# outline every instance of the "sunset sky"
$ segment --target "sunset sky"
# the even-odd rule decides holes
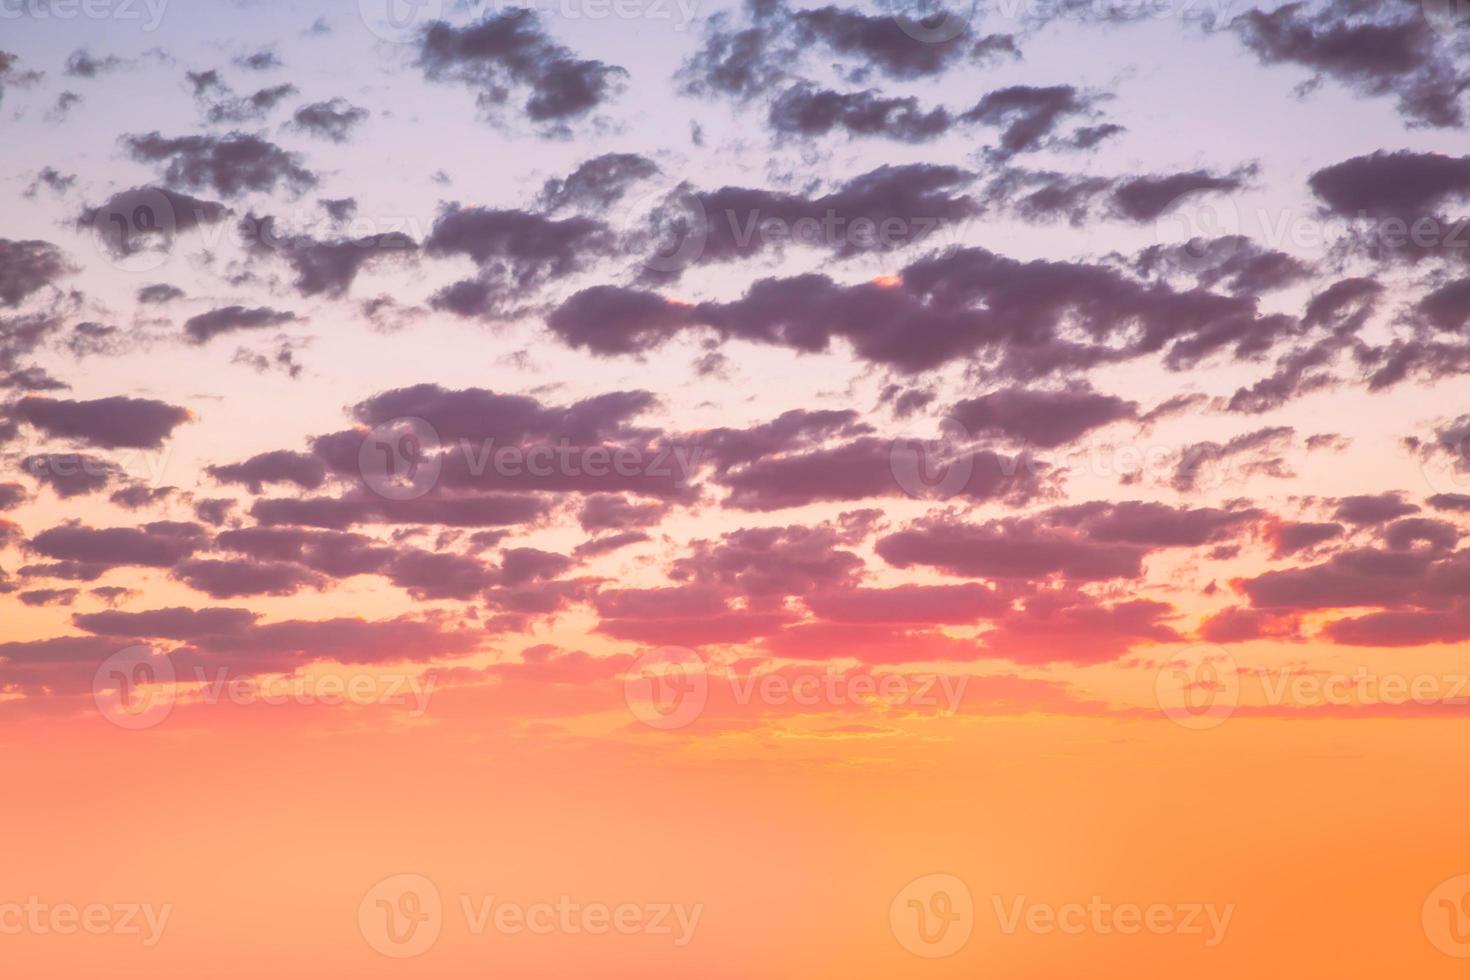
[[[993,977],[1463,976],[1470,958],[1470,741],[1470,14],[1452,0],[1253,4],[1245,0],[989,0],[819,6],[787,0],[545,0],[534,8],[466,0],[0,0],[0,780],[0,966],[17,977]]]

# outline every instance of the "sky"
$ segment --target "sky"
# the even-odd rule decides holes
[[[544,0],[540,3],[0,0],[0,735],[2,959],[27,977],[321,976],[998,977],[1189,975],[1460,976],[1470,955],[1470,870],[1459,749],[1470,699],[1470,104],[1470,23],[1449,0],[1265,4],[1234,0],[989,0],[820,6],[795,0]]]

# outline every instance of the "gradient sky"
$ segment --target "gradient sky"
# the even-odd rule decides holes
[[[0,772],[12,801],[1,816],[0,959],[26,977],[321,976],[967,976],[1150,975],[1459,976],[1470,953],[1470,883],[1459,750],[1470,695],[1470,244],[1470,142],[1465,139],[1470,27],[1449,3],[999,2],[936,8],[653,0],[550,0],[536,9],[448,0],[342,3],[0,0],[0,454]],[[699,910],[690,936],[478,929],[464,910],[493,902]],[[1088,903],[1229,915],[1218,934],[1035,925]],[[26,902],[108,911],[98,935],[64,935],[25,919]],[[115,924],[126,906],[169,911],[155,943]],[[1008,929],[1004,910],[1037,906],[1039,919]]]

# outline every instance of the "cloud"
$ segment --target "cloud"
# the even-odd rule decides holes
[[[999,154],[1001,158],[1044,148],[1079,148],[1095,144],[1106,132],[1090,131],[1067,139],[1053,136],[1064,120],[1080,117],[1088,120],[1095,118],[1098,97],[1067,85],[1041,87],[1018,85],[989,92],[971,108],[958,117],[959,121],[979,123],[1002,128]]]
[[[64,71],[67,76],[90,79],[131,67],[131,62],[114,55],[97,57],[84,47],[75,51],[67,58]]]
[[[205,472],[219,482],[244,484],[252,493],[259,495],[265,484],[288,483],[305,490],[316,490],[326,481],[326,471],[320,460],[308,454],[284,450],[278,450],[258,454],[240,463],[224,465],[212,465],[205,467]]]
[[[1008,442],[1051,449],[1073,442],[1088,432],[1116,421],[1137,418],[1138,403],[1099,393],[1082,384],[1055,391],[1020,388],[1005,389],[957,403],[947,413],[977,436],[987,436]]]
[[[281,188],[298,195],[316,186],[318,177],[300,164],[300,157],[258,136],[237,132],[223,136],[201,135],[167,138],[155,131],[149,134],[124,136],[124,145],[133,159],[142,163],[162,164],[164,177],[171,184],[191,190],[211,189],[225,198],[234,198],[250,191],[269,193]]]
[[[141,287],[138,291],[136,298],[140,304],[153,305],[163,305],[182,298],[187,294],[181,289],[171,284],[161,283]]]
[[[460,28],[439,20],[427,26],[419,37],[418,64],[429,80],[456,82],[475,90],[480,108],[488,113],[505,105],[516,91],[526,94],[522,109],[530,120],[554,130],[564,129],[567,123],[585,115],[614,97],[628,73],[622,68],[594,60],[580,59],[542,31],[539,16],[533,11],[517,9],[498,14],[489,12],[479,21]]]
[[[207,536],[200,525],[186,522],[161,521],[148,523],[135,527],[94,528],[75,521],[70,521],[36,534],[27,545],[35,553],[58,561],[105,568],[131,566],[163,568],[175,565],[204,546]]]
[[[602,222],[579,216],[556,220],[528,211],[452,207],[439,216],[423,247],[431,255],[465,255],[480,267],[478,279],[466,280],[438,292],[432,305],[465,317],[498,315],[547,283],[583,270],[596,260],[616,253],[616,238]]]
[[[920,520],[879,540],[875,548],[880,557],[898,569],[925,565],[956,576],[1034,581],[1055,576],[1070,582],[1092,582],[1116,579],[1138,579],[1142,574],[1147,547],[1121,542],[1099,542],[1024,518],[973,524],[950,517],[942,516]]]
[[[213,124],[234,124],[263,121],[282,102],[298,93],[298,89],[292,84],[285,83],[261,89],[247,96],[235,96],[230,89],[222,84],[212,86],[200,92],[196,92],[206,104],[206,119]],[[219,92],[221,97],[213,103],[208,103],[206,97],[213,92]]]
[[[659,173],[661,169],[651,160],[636,153],[608,153],[584,161],[565,178],[553,178],[545,182],[540,197],[541,204],[549,212],[567,209],[601,213],[623,199],[630,187]]]
[[[1339,499],[1333,515],[1336,519],[1355,525],[1367,525],[1380,524],[1393,519],[1418,512],[1418,506],[1404,499],[1403,494],[1396,492],[1378,494],[1353,495]]]
[[[866,436],[837,446],[762,458],[719,474],[714,481],[730,491],[723,505],[739,510],[766,511],[815,503],[901,497],[908,494],[895,463],[895,442]],[[955,489],[955,495],[975,502],[990,501],[1018,506],[1049,495],[1049,482],[1044,465],[1019,456],[1010,457],[985,450],[960,454],[949,466],[963,468],[964,482]]]
[[[140,186],[114,195],[98,206],[84,210],[77,220],[77,227],[91,230],[113,255],[123,257],[135,255],[149,247],[165,251],[172,246],[175,235],[220,222],[231,212],[223,203],[204,200],[157,186]]]
[[[248,309],[242,306],[236,305],[217,309],[190,317],[184,324],[184,333],[190,341],[196,344],[203,344],[222,334],[245,330],[266,329],[297,321],[298,317],[292,312],[278,311],[268,307]]]
[[[292,116],[291,127],[295,130],[340,144],[348,141],[354,129],[370,116],[368,110],[354,105],[341,98],[334,98],[328,101],[317,102],[302,106]]]
[[[14,417],[24,421],[50,437],[76,440],[94,446],[108,449],[127,448],[158,449],[177,427],[192,418],[187,409],[151,399],[139,399],[117,396],[86,401],[61,400],[30,395],[16,403],[11,410]]]
[[[277,232],[274,218],[251,215],[240,221],[239,230],[252,255],[263,257],[277,257],[287,262],[296,274],[295,287],[302,296],[324,295],[335,298],[345,295],[363,269],[375,260],[411,256],[418,247],[407,234],[393,232],[367,236],[361,238],[320,241],[306,235],[290,235]]]
[[[1386,5],[1367,0],[1345,0],[1316,10],[1301,3],[1288,3],[1270,12],[1251,10],[1234,19],[1229,25],[1264,64],[1295,64],[1312,70],[1318,79],[1328,76],[1367,96],[1397,96],[1399,111],[1413,124],[1438,128],[1459,127],[1464,119],[1459,99],[1467,83],[1451,43],[1441,38],[1432,19],[1440,15],[1427,7],[1422,13],[1417,5]]]
[[[872,252],[888,252],[921,243],[943,226],[956,225],[978,214],[981,206],[962,191],[972,183],[975,175],[959,168],[926,164],[881,167],[847,180],[828,193],[810,196],[731,186],[708,192],[680,192],[671,204],[690,210],[697,227],[676,230],[695,236],[698,247],[687,256],[689,266],[749,259],[769,250],[798,245],[826,250],[843,257]],[[659,254],[678,252],[679,242],[657,242]]]
[[[283,563],[228,561],[209,559],[194,559],[179,562],[173,567],[172,576],[187,585],[216,599],[224,599],[263,595],[288,597],[306,588],[323,588],[326,580],[321,576],[298,565]]]
[[[804,137],[822,136],[839,128],[851,136],[880,136],[906,143],[926,142],[944,135],[955,122],[951,114],[941,106],[925,110],[915,97],[884,97],[875,90],[839,92],[802,82],[789,87],[770,103],[768,120],[772,130],[780,134]]]
[[[0,238],[0,304],[14,308],[28,297],[49,286],[73,271],[62,252],[55,246],[47,242],[34,240],[20,241]]]
[[[77,627],[90,633],[106,636],[126,636],[152,639],[193,640],[204,636],[240,633],[247,629],[259,618],[260,614],[243,608],[204,608],[170,607],[140,612],[107,611],[73,615],[72,620]]]
[[[1244,174],[1216,175],[1204,169],[1175,174],[1139,176],[1127,179],[1118,184],[1112,195],[1113,204],[1124,217],[1139,222],[1152,221],[1171,210],[1185,199],[1206,192],[1227,192],[1239,190],[1244,186]]]
[[[93,493],[121,482],[126,478],[123,470],[115,462],[80,453],[40,453],[30,455],[21,460],[21,468],[43,486],[50,487],[62,500]]]

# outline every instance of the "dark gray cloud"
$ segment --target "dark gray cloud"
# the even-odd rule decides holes
[[[1373,0],[1342,0],[1320,7],[1290,2],[1271,11],[1251,10],[1233,20],[1230,26],[1265,64],[1294,64],[1311,70],[1319,78],[1330,77],[1367,96],[1396,96],[1400,112],[1414,124],[1441,128],[1458,127],[1464,124],[1461,97],[1468,81],[1454,41],[1445,35],[1463,29],[1463,24],[1434,23],[1457,16],[1447,4],[1442,11],[1430,5],[1377,2]]]
[[[554,178],[545,182],[540,199],[543,206],[549,213],[568,208],[584,211],[602,211],[612,206],[622,199],[632,185],[658,174],[660,168],[651,160],[635,153],[608,153],[585,161],[565,178]]]
[[[338,143],[346,143],[355,128],[371,115],[366,109],[354,105],[341,98],[312,103],[298,108],[292,118],[291,127],[297,131]]]
[[[1097,392],[1082,384],[1054,391],[1026,388],[1005,389],[957,403],[948,413],[976,436],[1000,439],[1009,443],[1053,449],[1071,442],[1090,431],[1120,420],[1137,418],[1138,403]]]
[[[461,83],[475,91],[481,109],[490,113],[504,106],[516,91],[525,93],[522,110],[531,121],[558,130],[614,97],[627,73],[624,69],[598,61],[577,58],[570,50],[552,40],[542,29],[538,13],[516,8],[499,14],[489,12],[479,21],[460,28],[439,20],[427,26],[419,38],[418,64],[428,79]]]
[[[191,190],[211,189],[227,199],[249,191],[272,193],[279,188],[298,194],[317,186],[318,177],[302,165],[300,156],[258,136],[237,132],[223,136],[201,135],[167,138],[156,132],[124,137],[123,142],[131,157],[139,162],[161,165],[165,179],[171,184]]]
[[[825,135],[837,129],[853,136],[879,136],[907,143],[925,142],[944,135],[954,123],[953,116],[943,107],[924,109],[916,97],[885,97],[875,90],[840,92],[802,82],[787,88],[770,103],[768,121],[773,131],[785,135],[808,137]]]
[[[11,407],[12,416],[27,423],[51,438],[76,440],[99,448],[159,448],[174,430],[192,417],[187,409],[151,399],[141,399],[118,396],[86,401],[63,400],[29,395]]]
[[[367,236],[357,239],[317,240],[308,235],[291,235],[278,232],[273,217],[258,217],[252,214],[241,220],[238,229],[252,254],[261,257],[277,257],[288,263],[295,273],[294,287],[304,296],[325,295],[336,298],[345,295],[363,268],[377,259],[411,256],[418,247],[407,235],[395,232]]]
[[[190,341],[197,344],[205,343],[219,335],[244,330],[255,330],[271,328],[299,320],[296,314],[267,307],[249,308],[236,305],[217,309],[191,317],[185,322],[184,332]]]
[[[0,304],[12,307],[18,306],[22,301],[73,271],[60,249],[50,243],[36,240],[18,241],[0,238]]]
[[[127,257],[146,250],[166,251],[172,247],[177,235],[221,221],[231,212],[223,203],[204,200],[159,186],[141,186],[117,193],[96,207],[85,209],[78,219],[78,227],[88,229],[114,256]]]
[[[610,229],[600,221],[579,216],[556,220],[530,211],[452,207],[441,214],[423,245],[430,255],[466,255],[480,267],[479,277],[442,289],[433,300],[435,306],[463,316],[493,316],[525,301],[536,289],[556,279],[579,272],[598,259],[616,254],[619,245]]]
[[[305,490],[316,490],[326,481],[326,471],[321,461],[312,455],[286,450],[277,450],[259,454],[239,463],[207,466],[205,472],[219,482],[243,484],[254,494],[260,494],[265,484],[289,483]]]

